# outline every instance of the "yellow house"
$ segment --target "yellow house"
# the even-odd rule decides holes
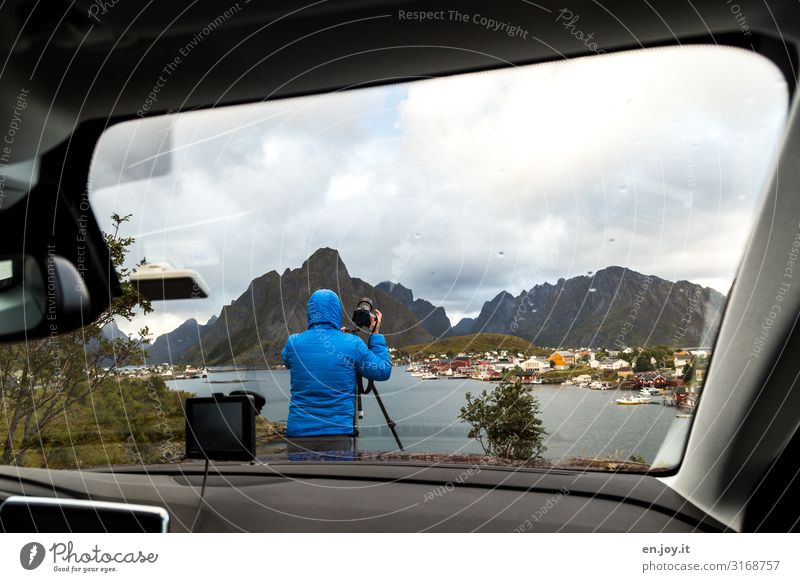
[[[553,367],[557,370],[564,370],[574,366],[575,364],[575,354],[568,351],[555,351],[548,359],[553,363]]]

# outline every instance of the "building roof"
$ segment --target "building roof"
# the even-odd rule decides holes
[[[658,372],[648,371],[650,372],[644,372],[636,374],[637,378],[645,380],[653,380],[659,377],[666,379],[664,375]]]

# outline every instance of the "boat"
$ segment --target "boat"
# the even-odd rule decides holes
[[[430,372],[427,372],[420,375],[420,379],[425,380],[437,380],[438,376],[437,375]]]
[[[691,418],[694,416],[691,414],[676,414],[676,417],[679,418]]]
[[[209,374],[208,369],[204,367],[205,368],[201,368],[199,372],[201,378],[208,378]]]
[[[575,384],[569,379],[568,379],[563,382],[563,385],[567,385],[570,386]]]
[[[598,381],[595,381],[588,385],[591,389],[600,390],[606,390],[607,388],[606,384],[602,382]]]
[[[616,399],[616,404],[621,405],[632,405],[647,404],[651,402],[651,399],[646,397],[640,396],[630,396]]]
[[[418,370],[417,371],[411,372],[411,376],[414,377],[420,377],[424,375],[426,373]]]
[[[470,377],[467,375],[462,373],[456,372],[450,376],[450,379],[467,379]]]
[[[653,396],[660,395],[661,391],[657,388],[653,387],[644,387],[639,392],[641,396]]]

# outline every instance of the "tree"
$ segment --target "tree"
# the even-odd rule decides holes
[[[531,386],[514,381],[504,380],[490,392],[484,391],[476,398],[468,391],[466,396],[467,405],[460,410],[459,419],[471,425],[468,437],[478,440],[485,452],[490,455],[507,459],[523,460],[531,462],[541,459],[546,449],[543,443],[546,432],[540,417],[539,400],[533,395]]]
[[[0,447],[0,464],[23,464],[26,453],[33,448],[39,448],[43,453],[49,430],[60,420],[69,420],[82,405],[91,405],[90,398],[103,384],[112,380],[116,367],[142,363],[143,355],[142,343],[148,339],[149,333],[146,327],[141,329],[136,336],[110,339],[104,335],[103,328],[117,318],[132,320],[138,307],[145,314],[152,311],[149,301],[139,295],[136,287],[127,280],[131,270],[124,268],[125,257],[134,238],[119,236],[120,227],[131,217],[112,214],[113,230],[103,235],[109,250],[111,264],[122,280],[123,294],[119,297],[113,298],[109,307],[93,322],[78,330],[40,340],[0,346],[0,427],[4,439]]]
[[[640,372],[644,372],[653,370],[654,368],[651,361],[652,355],[648,352],[641,352],[637,357],[634,363],[634,371],[638,373]]]
[[[695,365],[694,360],[690,360],[683,368],[682,375],[682,381],[683,385],[688,386],[694,378],[695,374]]]

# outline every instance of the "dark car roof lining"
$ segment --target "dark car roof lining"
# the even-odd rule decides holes
[[[396,20],[397,7],[418,10],[452,10],[452,2],[326,2],[273,21],[311,3],[283,2],[267,7],[252,2],[196,44],[160,93],[154,111],[197,108],[328,91],[385,80],[433,76],[592,54],[560,25],[553,26],[552,16],[523,1],[491,5],[473,1],[459,2],[460,11],[482,13],[528,28],[535,40],[524,41],[454,22],[415,23]],[[139,6],[119,2],[85,31],[73,9],[54,34],[45,38],[40,29],[48,23],[58,23],[56,4],[49,6],[45,15],[20,18],[12,38],[21,37],[3,68],[0,103],[13,103],[21,86],[30,88],[30,108],[41,115],[41,123],[31,115],[27,120],[29,137],[18,139],[13,156],[21,160],[61,143],[78,124],[89,119],[121,119],[136,115],[164,67],[224,8],[211,0],[198,0],[188,9],[178,3],[156,2],[139,15]],[[702,0],[689,7],[667,0],[645,4],[619,2],[609,8],[597,2],[578,0],[571,5],[584,31],[593,31],[601,48],[607,52],[636,48],[703,42],[751,48],[774,60],[794,86],[797,56],[790,48],[800,36],[800,21],[779,18],[789,3],[768,6],[745,2],[751,35],[743,35],[726,4]],[[561,5],[547,1],[539,3],[558,11]],[[31,3],[17,0],[18,10],[22,10]],[[92,2],[83,0],[75,5],[86,9]],[[11,28],[12,21],[4,18],[1,28]],[[3,10],[5,17],[15,2],[11,0]],[[84,32],[73,38],[63,30]]]

